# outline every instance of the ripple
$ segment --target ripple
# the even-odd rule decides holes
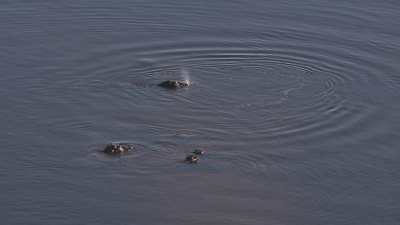
[[[84,92],[92,97],[101,95],[111,99],[118,99],[118,106],[133,114],[118,121],[123,124],[124,119],[130,119],[143,126],[153,130],[160,142],[153,143],[160,149],[151,163],[140,162],[145,166],[139,171],[155,171],[159,168],[174,167],[166,158],[174,162],[181,157],[182,151],[177,144],[183,140],[196,143],[210,141],[210,145],[228,143],[241,146],[245,143],[252,145],[279,148],[308,143],[318,147],[322,144],[335,146],[367,139],[382,130],[371,128],[379,125],[377,108],[368,101],[371,96],[365,95],[364,88],[372,86],[383,88],[390,87],[387,82],[390,78],[380,76],[379,73],[385,65],[379,62],[367,49],[351,47],[351,42],[346,46],[339,45],[326,47],[326,43],[320,34],[313,45],[306,42],[294,43],[276,40],[264,41],[252,39],[216,39],[210,38],[199,41],[195,38],[182,41],[135,44],[119,44],[95,50],[89,54],[88,58],[78,60],[81,64],[75,73],[81,74],[75,79],[69,79],[70,85],[78,90],[88,88],[95,92]],[[268,157],[262,149],[251,151],[241,151],[241,157],[237,164],[248,164],[266,171],[268,164],[255,164],[255,159]],[[155,85],[166,79],[181,79],[184,75],[190,77],[192,87],[174,91],[165,90]],[[180,130],[192,131],[190,134],[178,134]],[[315,34],[302,33],[303,38],[310,37]],[[165,150],[172,146],[171,150]]]

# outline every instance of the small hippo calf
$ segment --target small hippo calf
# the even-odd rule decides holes
[[[110,143],[112,144],[108,144],[104,149],[103,152],[107,154],[114,155],[125,153],[133,149],[133,147],[127,144],[119,143]]]
[[[199,159],[199,157],[195,155],[190,155],[186,157],[184,161],[188,163],[197,163]]]
[[[195,155],[204,155],[205,153],[205,151],[200,149],[195,149],[192,153]]]
[[[181,81],[177,80],[166,80],[168,81],[161,82],[158,86],[170,89],[175,89],[179,88],[188,87],[190,84],[190,82],[185,80]]]

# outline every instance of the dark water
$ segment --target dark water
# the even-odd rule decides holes
[[[400,224],[400,39],[400,3],[396,1],[351,0],[347,1],[308,0],[304,1],[194,1],[174,0],[127,1],[122,0],[102,1],[12,1],[2,0],[0,10],[0,141],[1,145],[0,172],[0,224],[97,224],[140,225],[190,224],[359,225],[396,225]],[[97,151],[110,141],[127,141],[138,146],[137,152],[121,157],[107,157]],[[155,86],[158,82],[173,78],[189,78],[193,84],[189,89],[170,91]],[[180,163],[190,150],[199,147],[206,149],[208,153],[197,166]]]

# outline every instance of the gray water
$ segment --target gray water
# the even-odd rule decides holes
[[[62,1],[42,0],[38,1],[2,0],[0,10],[0,152],[0,223],[5,225],[26,224],[167,225],[191,224],[278,225],[400,225],[400,62],[400,3],[396,1],[353,0],[221,1],[152,0],[144,1],[113,0],[85,1],[72,0]],[[128,155],[109,157],[99,152],[106,143],[123,140],[136,146],[136,150]],[[155,86],[165,79],[187,79],[193,84],[190,88],[172,91]],[[182,164],[182,160],[193,148],[204,148],[207,152],[197,165]]]

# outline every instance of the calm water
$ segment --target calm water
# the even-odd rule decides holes
[[[191,224],[278,225],[400,225],[400,3],[396,1],[351,0],[347,1],[310,0],[302,1],[289,0],[217,1],[156,0],[142,1],[115,0],[83,1],[14,1],[2,0],[0,10],[0,137],[1,148],[0,169],[0,220],[4,225],[25,224],[167,225]],[[97,151],[110,141],[125,141],[137,145],[137,152],[121,157],[107,157]],[[189,88],[175,91],[165,90],[154,85],[164,80],[187,78],[194,84]],[[208,154],[196,166],[180,163],[186,154],[198,146],[206,149]]]

